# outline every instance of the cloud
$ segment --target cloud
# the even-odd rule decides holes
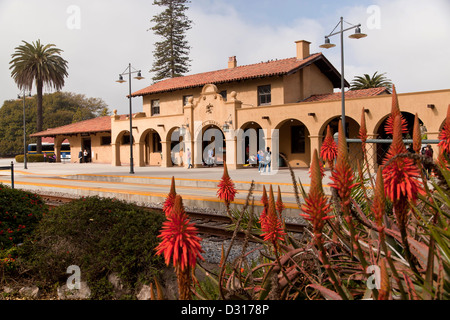
[[[192,69],[194,73],[226,68],[229,56],[237,56],[238,64],[243,65],[258,63],[262,61],[292,57],[296,55],[295,41],[302,39],[314,42],[317,48],[318,40],[323,38],[323,27],[315,20],[303,18],[294,21],[290,21],[289,25],[273,25],[268,22],[256,24],[252,21],[244,19],[235,8],[227,6],[221,1],[208,1],[209,5],[206,13],[203,5],[191,8],[189,15],[194,22],[193,26],[188,35],[191,46]]]
[[[450,21],[448,17],[450,13],[450,4],[445,0],[419,1],[398,0],[394,1],[381,0],[373,2],[379,11],[379,26],[373,25],[373,10],[369,14],[366,8],[357,7],[350,11],[348,16],[351,21],[361,22],[363,30],[369,37],[358,40],[346,39],[346,62],[349,72],[347,77],[363,73],[386,72],[386,76],[393,81],[400,92],[407,92],[446,89],[450,88],[449,76],[450,68],[449,60],[450,52],[450,46],[447,40],[450,30]]]

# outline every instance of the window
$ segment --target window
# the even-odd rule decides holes
[[[291,126],[291,152],[292,154],[297,153],[305,153],[305,126],[301,125]]]
[[[271,103],[271,86],[269,85],[265,85],[263,86],[259,86],[258,89],[258,105],[261,106],[266,105],[270,105]]]
[[[157,100],[152,100],[151,105],[151,114],[152,116],[157,115],[161,114],[160,113],[160,101],[159,99]]]
[[[102,136],[101,139],[101,144],[102,146],[106,145],[110,145],[111,143],[111,136]],[[128,137],[128,144],[129,142],[129,135]]]
[[[225,90],[223,91],[221,91],[220,94],[225,102],[226,100],[227,102],[227,91]]]
[[[130,143],[130,135],[128,134],[124,134],[122,138],[122,145],[129,145]],[[133,144],[134,142],[134,136],[133,138]]]
[[[186,106],[189,102],[189,98],[190,98],[192,97],[193,99],[193,95],[185,95],[187,96],[183,96],[183,106]]]

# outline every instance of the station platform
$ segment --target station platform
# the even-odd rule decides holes
[[[47,194],[59,194],[76,197],[97,195],[101,197],[114,198],[148,206],[161,207],[170,189],[171,179],[175,178],[176,192],[181,195],[186,208],[192,208],[211,209],[217,211],[225,211],[225,205],[217,197],[217,186],[223,174],[223,167],[200,168],[190,169],[175,167],[170,168],[152,167],[134,167],[134,173],[130,173],[130,165],[115,167],[108,164],[86,163],[28,163],[25,170],[23,163],[14,162],[14,183],[16,188]],[[290,170],[281,167],[277,172],[265,173],[259,173],[257,168],[245,168],[237,170],[227,170],[238,191],[234,202],[230,205],[232,209],[239,209],[244,205],[252,180],[256,184],[253,193],[255,210],[261,207],[260,201],[264,185],[268,191],[271,184],[275,194],[280,186],[283,201],[286,207],[285,214],[289,216],[297,217],[300,212],[295,197]],[[309,191],[309,173],[307,168],[296,168],[294,172],[297,184],[300,180],[305,190]],[[11,173],[7,170],[0,170],[0,182],[7,185],[11,185]],[[329,171],[325,171],[326,174],[323,181],[325,193],[330,194],[329,181]],[[0,159],[0,166],[10,165],[12,159]],[[303,202],[301,195],[299,200]]]

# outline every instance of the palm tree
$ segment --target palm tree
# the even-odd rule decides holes
[[[362,76],[355,76],[355,77],[351,84],[350,89],[351,90],[357,90],[373,88],[385,87],[390,91],[392,87],[392,83],[390,79],[385,78],[385,73],[380,74],[376,74],[379,72],[375,72],[372,76],[365,74]]]
[[[63,50],[56,48],[54,44],[42,45],[39,39],[31,44],[25,41],[21,41],[25,44],[16,47],[12,55],[12,59],[9,63],[11,64],[10,68],[12,77],[18,86],[20,90],[31,90],[34,82],[37,90],[37,132],[42,131],[43,117],[42,107],[43,91],[44,85],[52,87],[56,90],[60,90],[64,85],[64,78],[68,76],[67,69],[67,61],[62,58],[60,54]],[[41,138],[37,138],[37,153],[42,153],[42,145]]]

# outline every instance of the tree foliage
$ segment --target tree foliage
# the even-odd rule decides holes
[[[88,98],[84,95],[67,92],[58,92],[50,94],[44,94],[43,99],[43,130],[57,127],[109,114],[109,111],[105,102],[99,98]],[[0,110],[0,156],[11,156],[19,153],[23,153],[23,100],[6,100]],[[27,141],[29,143],[33,141],[28,138],[30,134],[37,132],[36,126],[37,110],[36,105],[37,101],[35,97],[25,100],[25,110]]]
[[[191,27],[192,21],[187,18],[185,11],[189,8],[185,5],[191,1],[187,0],[154,0],[153,4],[165,8],[162,12],[154,16],[151,21],[155,23],[154,27],[150,28],[163,40],[155,43],[154,58],[153,68],[149,71],[156,73],[152,80],[157,81],[168,78],[172,78],[181,76],[189,71],[190,64],[189,53],[190,47],[186,39],[186,33]]]
[[[378,72],[375,72],[371,77],[369,74],[365,74],[362,76],[356,76],[353,80],[351,84],[350,90],[357,90],[373,88],[385,87],[390,91],[392,88],[392,81],[385,76],[386,73],[378,74]]]
[[[58,91],[65,85],[65,77],[68,77],[67,66],[68,62],[60,56],[63,50],[57,48],[52,44],[42,45],[39,39],[35,42],[31,43],[22,40],[23,44],[15,48],[15,52],[11,55],[12,59],[9,63],[12,77],[20,89],[31,91],[34,82],[35,83],[37,94],[37,102],[36,106],[37,110],[36,125],[37,132],[43,130],[43,90],[44,86],[52,87]],[[41,153],[41,139],[37,138],[37,153]]]

